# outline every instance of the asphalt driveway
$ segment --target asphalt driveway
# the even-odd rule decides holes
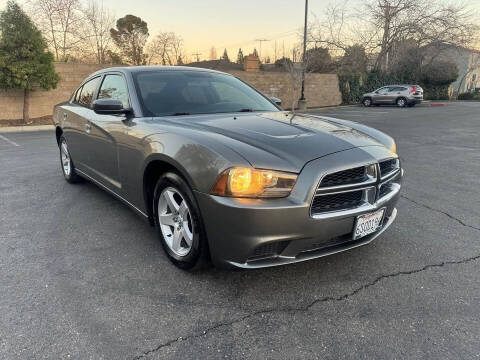
[[[291,359],[295,358],[404,359],[479,359],[480,352],[480,103],[456,103],[441,107],[419,107],[414,109],[345,107],[315,111],[330,116],[359,121],[395,136],[406,173],[398,219],[392,228],[369,246],[305,263],[255,271],[229,271],[210,269],[194,275],[173,267],[164,255],[154,229],[124,205],[92,184],[69,185],[62,179],[53,132],[0,134],[0,359],[76,358],[81,359]]]

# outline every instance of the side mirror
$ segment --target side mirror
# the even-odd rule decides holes
[[[123,114],[128,113],[131,109],[124,109],[123,104],[120,100],[108,99],[96,99],[93,104],[93,110],[98,114],[110,115]]]
[[[281,106],[282,104],[282,103],[281,99],[274,97],[269,97],[270,101],[277,105],[277,106]]]

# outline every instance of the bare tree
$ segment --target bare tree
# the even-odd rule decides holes
[[[107,62],[108,55],[107,51],[109,50],[112,40],[110,33],[110,28],[114,27],[115,20],[114,15],[109,10],[104,7],[103,2],[99,2],[95,0],[89,0],[88,4],[82,10],[86,31],[83,36],[83,37],[87,46],[94,51],[96,63],[103,64]]]
[[[310,32],[310,42],[317,45],[323,44],[333,50],[338,50],[341,54],[349,46],[356,44],[365,48],[367,54],[376,54],[375,68],[385,71],[389,70],[391,58],[397,44],[404,41],[414,41],[419,48],[428,48],[428,54],[433,55],[431,44],[437,44],[436,49],[441,52],[442,46],[466,46],[472,43],[479,28],[474,19],[475,13],[465,1],[459,1],[450,3],[426,0],[368,0],[358,9],[354,9],[347,0],[342,3],[337,3],[327,8],[323,16],[314,23]]]
[[[43,34],[54,53],[56,61],[68,61],[71,56],[78,50],[84,38],[82,35],[81,21],[82,23],[81,5],[79,0],[29,0],[27,3],[27,10],[32,18]]]
[[[183,46],[183,39],[172,32],[161,32],[157,34],[147,46],[146,51],[148,58],[147,63],[151,64],[174,65],[178,63],[179,59],[183,59],[184,55]]]

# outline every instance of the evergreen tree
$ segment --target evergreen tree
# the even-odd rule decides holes
[[[226,47],[223,54],[224,55],[220,58],[225,61],[230,62],[229,56],[228,55]]]
[[[26,14],[15,1],[8,1],[6,10],[0,13],[0,88],[5,89],[16,89],[23,90],[24,94],[23,117],[24,124],[29,122],[29,108],[30,92],[37,88],[48,90],[55,88],[59,81],[59,77],[56,73],[53,63],[53,54],[48,51],[47,45],[40,32]]]
[[[116,25],[116,29],[110,29],[110,35],[115,44],[121,51],[128,63],[132,65],[145,65],[146,61],[144,53],[144,49],[149,33],[148,27],[147,23],[137,16],[131,15],[126,15],[126,16],[117,20]]]
[[[237,59],[237,64],[243,65],[244,61],[244,55],[242,49],[240,48],[238,52]]]

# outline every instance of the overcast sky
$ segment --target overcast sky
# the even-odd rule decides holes
[[[276,39],[280,53],[284,41],[289,48],[297,37],[298,30],[303,27],[305,0],[244,0],[240,1],[222,0],[103,0],[105,6],[112,10],[117,18],[129,14],[138,16],[145,20],[148,24],[151,36],[160,31],[172,31],[182,36],[189,54],[199,51],[203,54],[202,58],[208,58],[209,50],[213,44],[217,49],[218,56],[222,54],[224,47],[228,48],[230,57],[234,58],[239,47],[243,48],[245,54],[250,53],[254,47],[260,47],[254,40],[260,38],[272,40],[263,44],[263,51],[267,51],[272,54]],[[321,14],[327,4],[335,0],[310,0],[310,14]],[[469,1],[480,9],[480,0]],[[357,6],[361,0],[350,0],[353,6]],[[0,9],[5,6],[7,0],[0,0]],[[25,0],[19,0],[20,5]]]

